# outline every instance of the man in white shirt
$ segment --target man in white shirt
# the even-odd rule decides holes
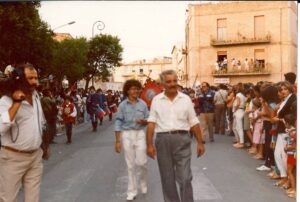
[[[42,131],[45,120],[38,94],[35,90],[38,84],[38,77],[37,72],[31,64],[27,63],[16,69],[17,74],[14,78],[14,83],[17,84],[13,90],[12,96],[3,96],[0,100],[0,131],[2,144],[0,152],[0,201],[9,202],[15,202],[22,182],[24,188],[24,192],[25,202],[38,202],[43,167],[42,160],[43,151],[40,147],[42,142]]]
[[[189,132],[191,129],[195,135],[198,143],[197,148],[197,153],[198,157],[204,154],[205,150],[202,141],[202,137],[199,125],[199,121],[195,113],[192,101],[187,95],[177,91],[177,76],[175,70],[167,70],[161,73],[160,78],[165,89],[166,90],[153,98],[150,111],[150,115],[148,119],[147,136],[147,152],[148,156],[154,159],[157,152],[157,156],[160,173],[163,192],[165,202],[193,202],[192,178],[192,174],[190,165],[191,161],[191,138]],[[155,149],[153,143],[153,136],[154,130],[157,135],[155,142]],[[176,186],[176,180],[180,186],[180,199]]]

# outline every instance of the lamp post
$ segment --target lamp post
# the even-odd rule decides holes
[[[96,25],[96,28],[100,31],[101,31],[105,28],[105,24],[101,21],[99,20],[95,22],[94,23],[92,27],[92,37],[94,37],[94,28]]]
[[[92,39],[94,36],[94,31],[95,25],[97,29],[101,32],[105,27],[105,26],[104,22],[103,22],[99,20],[98,20],[94,22],[92,28]],[[94,79],[92,76],[92,85],[94,85]]]
[[[54,28],[53,31],[57,29],[68,25],[71,25],[77,22],[73,21],[71,21],[71,22],[64,24]]]

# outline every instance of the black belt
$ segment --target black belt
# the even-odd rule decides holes
[[[160,132],[156,133],[159,134],[185,134],[189,133],[189,131],[183,130],[174,130],[174,131]]]
[[[38,149],[34,150],[25,151],[16,149],[11,147],[5,146],[0,146],[3,148],[10,151],[18,153],[31,154],[37,151],[38,151]]]

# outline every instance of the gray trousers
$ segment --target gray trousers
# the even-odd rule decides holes
[[[191,147],[190,149],[191,141],[191,136],[187,133],[185,134],[158,134],[156,138],[155,144],[157,152],[157,157],[158,163],[161,179],[163,194],[165,202],[193,202],[193,191],[191,181],[192,181],[191,162]],[[178,194],[176,184],[176,180],[179,185],[180,189],[180,199]]]
[[[215,121],[216,119],[215,128],[215,133],[219,134],[223,134],[224,136],[225,132],[225,111],[226,109],[224,104],[218,104],[216,105],[215,106]]]

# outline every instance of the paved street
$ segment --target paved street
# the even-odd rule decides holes
[[[113,122],[109,122],[105,120],[103,126],[100,126],[97,133],[92,133],[90,124],[81,124],[75,128],[73,138],[73,145],[65,145],[66,137],[64,136],[55,137],[58,144],[51,146],[51,159],[44,164],[44,173],[41,190],[41,202],[117,202],[126,201],[127,173],[123,153],[119,155],[114,152],[114,141]],[[275,183],[266,177],[266,173],[259,173],[254,169],[263,161],[259,161],[251,159],[244,149],[238,151],[231,146],[232,137],[224,136],[216,136],[214,143],[206,143],[206,155],[200,159],[196,159],[195,150],[195,140],[193,144],[193,157],[192,161],[193,179],[195,201],[208,202],[284,202],[295,201],[285,196],[282,189],[276,188],[271,184]],[[149,173],[149,190],[148,194],[144,196],[139,195],[135,202],[163,202],[162,194],[157,162],[149,159],[148,163]]]

